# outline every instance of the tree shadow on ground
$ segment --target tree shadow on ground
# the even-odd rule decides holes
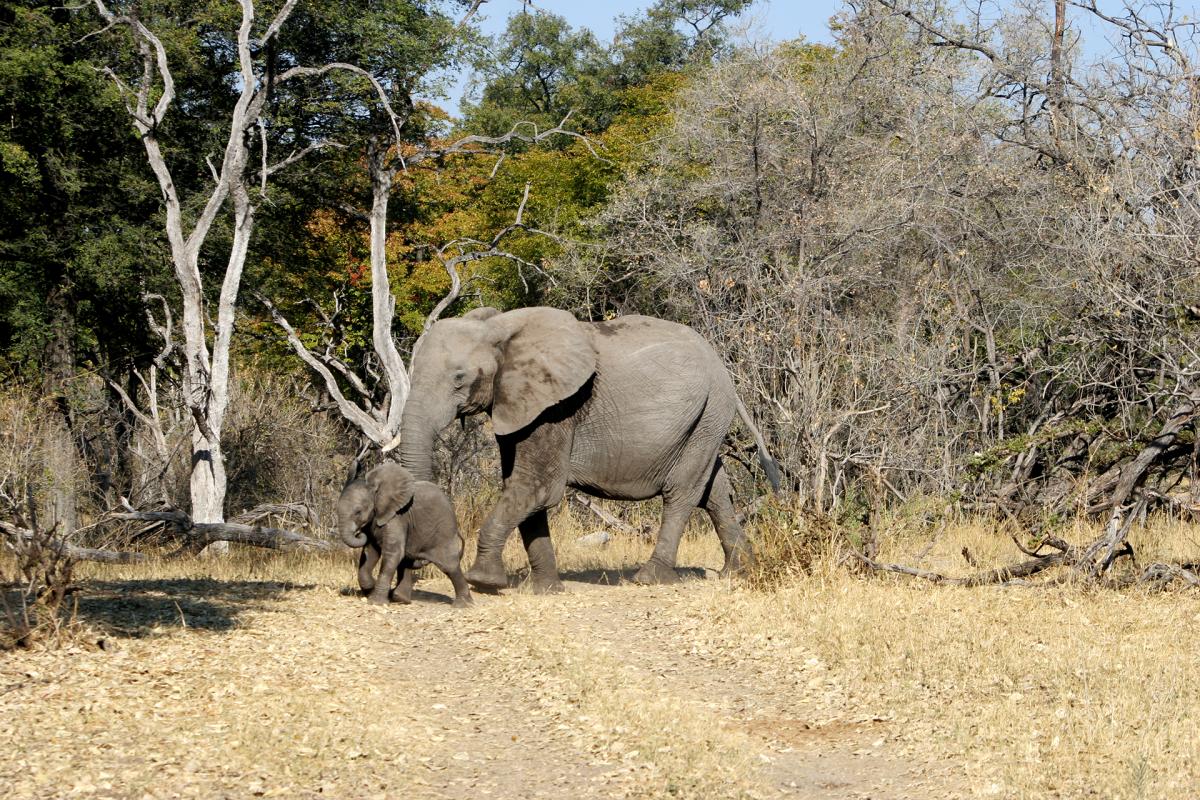
[[[167,580],[132,580],[88,582],[70,602],[79,620],[105,630],[109,635],[127,638],[137,638],[160,634],[163,630],[184,628],[216,632],[231,630],[239,626],[239,618],[246,613],[266,608],[269,601],[280,599],[286,592],[313,588],[309,586],[272,581],[226,581],[210,579],[171,579]]]
[[[606,586],[614,586],[622,584],[633,584],[633,579],[640,568],[639,565],[623,568],[603,568],[564,570],[559,573],[560,580]],[[710,571],[700,567],[677,567],[676,571],[682,582],[706,580]],[[523,588],[529,581],[529,572],[526,568],[507,575],[507,590]],[[498,594],[499,592],[472,587],[472,591],[481,594]]]

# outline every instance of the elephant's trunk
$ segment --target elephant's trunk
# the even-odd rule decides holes
[[[403,466],[410,471],[417,481],[433,481],[432,459],[434,442],[437,433],[452,419],[453,413],[438,414],[411,402],[405,410],[401,423],[400,461]]]
[[[360,530],[356,531],[348,526],[339,527],[339,533],[344,543],[351,548],[357,548],[365,546],[367,540],[367,536],[365,532]]]

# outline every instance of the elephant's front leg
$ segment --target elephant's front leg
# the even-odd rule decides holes
[[[410,563],[402,560],[399,570],[399,576],[396,587],[391,594],[391,601],[405,604],[411,604],[412,598],[413,587],[415,580],[416,568]]]
[[[361,550],[359,558],[357,575],[361,591],[365,595],[370,594],[375,587],[376,582],[374,570],[380,558],[380,551],[378,545],[373,541],[369,539]]]
[[[510,531],[519,526],[530,562],[533,586],[538,591],[560,591],[556,562],[549,534],[545,511],[560,501],[565,491],[571,443],[570,420],[561,422],[536,425],[519,436],[497,438],[501,456],[504,485],[500,499],[480,530],[475,561],[465,576],[472,586],[485,591],[495,591],[507,586],[507,578],[502,561],[502,553]]]
[[[509,483],[505,486],[500,499],[481,527],[478,538],[476,557],[465,578],[473,587],[486,592],[494,592],[506,587],[508,583],[502,559],[504,546],[510,532],[530,515],[534,503],[523,490]]]
[[[531,568],[531,580],[534,590],[540,592],[561,591],[562,587],[558,577],[556,560],[549,532],[546,514],[547,506],[560,501],[566,484],[549,494],[516,481],[510,481],[505,487],[500,500],[481,528],[478,541],[476,559],[465,577],[471,585],[483,591],[495,591],[508,585],[506,573],[503,566],[502,553],[508,535],[514,527],[519,527]]]
[[[405,536],[403,532],[385,531],[381,529],[380,534],[382,555],[378,581],[369,596],[369,603],[382,605],[389,602],[392,579],[397,572],[404,555]],[[397,524],[394,520],[389,526]]]

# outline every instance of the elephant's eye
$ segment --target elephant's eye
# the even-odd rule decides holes
[[[464,384],[466,380],[466,371],[461,369],[454,371],[452,378],[454,388],[461,388]]]

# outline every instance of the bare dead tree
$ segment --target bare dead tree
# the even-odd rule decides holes
[[[191,503],[194,519],[206,523],[219,523],[224,517],[226,477],[220,437],[229,399],[230,349],[234,330],[236,304],[258,205],[251,190],[254,182],[263,198],[269,177],[319,149],[341,146],[337,141],[318,140],[274,162],[269,159],[264,113],[272,93],[285,83],[318,77],[337,71],[353,74],[373,85],[395,128],[401,124],[388,104],[386,92],[364,70],[351,64],[294,65],[278,73],[262,57],[289,19],[297,0],[287,0],[263,28],[257,19],[253,0],[240,0],[241,22],[236,37],[239,94],[228,123],[228,133],[220,164],[210,164],[214,186],[204,195],[199,213],[190,221],[184,209],[188,202],[173,175],[159,134],[176,101],[175,81],[163,41],[137,16],[114,12],[103,0],[91,3],[109,29],[127,31],[140,59],[141,73],[128,81],[109,66],[102,69],[125,96],[130,117],[145,147],[147,159],[161,189],[166,213],[165,231],[182,300],[181,329],[182,391],[193,420],[192,441]],[[204,286],[199,266],[200,254],[219,214],[227,207],[232,215],[232,233],[212,332],[204,307]],[[260,147],[258,174],[253,175],[252,147]]]

